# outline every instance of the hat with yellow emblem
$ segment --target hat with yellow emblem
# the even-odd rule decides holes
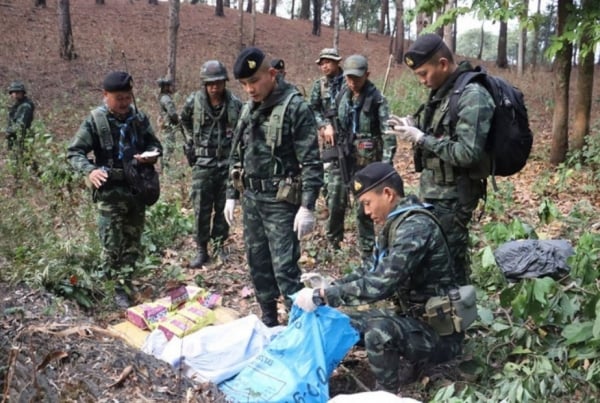
[[[353,190],[355,197],[359,197],[363,194],[379,185],[387,179],[396,176],[396,180],[398,180],[402,183],[401,179],[398,173],[391,164],[382,162],[373,162],[357,172],[354,177],[353,184]]]
[[[242,50],[239,54],[234,64],[233,69],[234,77],[237,79],[244,79],[253,76],[258,70],[262,64],[265,58],[264,52],[258,48],[254,47],[249,47]]]
[[[442,47],[444,43],[441,37],[436,34],[429,33],[431,34],[424,34],[418,37],[405,54],[404,59],[405,64],[411,69],[415,69],[428,62],[435,53]]]

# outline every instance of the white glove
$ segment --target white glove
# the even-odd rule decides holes
[[[298,211],[295,217],[294,222],[293,231],[297,232],[297,236],[299,240],[305,235],[309,234],[313,230],[315,221],[313,212],[305,207],[301,206]]]
[[[300,278],[300,281],[304,283],[306,287],[319,288],[326,289],[333,280],[329,277],[325,277],[318,273],[303,273]]]
[[[397,139],[404,141],[409,141],[413,143],[417,143],[423,138],[424,134],[421,130],[415,127],[407,126],[394,126],[394,130],[388,130],[384,133],[396,135]]]
[[[234,222],[234,211],[236,202],[235,199],[227,199],[225,204],[224,213],[225,219],[229,226],[233,226]]]
[[[415,121],[413,117],[409,115],[405,117],[400,117],[396,115],[390,115],[390,116],[387,122],[388,126],[395,129],[396,126],[415,126]]]
[[[303,310],[307,312],[313,312],[317,307],[313,301],[313,297],[314,289],[310,288],[304,288],[297,293],[295,298],[294,303]]]

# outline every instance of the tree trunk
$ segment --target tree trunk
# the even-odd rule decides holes
[[[400,64],[403,62],[404,44],[404,6],[403,4],[404,0],[395,0],[396,8],[396,25],[395,32],[396,30],[395,38],[394,55],[396,63]]]
[[[508,68],[507,49],[507,23],[504,21],[500,21],[500,28],[497,47],[497,53],[496,66],[500,68]]]
[[[33,1],[34,7],[40,7],[45,8],[46,6],[46,0],[35,0]]]
[[[485,34],[484,25],[482,22],[480,33],[479,49],[478,50],[477,60],[482,60],[482,55],[484,47],[485,41]]]
[[[586,31],[583,36],[579,48],[579,58],[577,68],[578,72],[576,86],[575,105],[575,113],[571,145],[571,149],[576,150],[581,150],[589,133],[590,123],[590,116],[592,100],[594,73],[594,42],[590,32]],[[592,6],[591,0],[583,0],[581,3],[581,12],[586,15],[588,9]]]
[[[158,0],[148,0],[148,3],[152,5],[158,5]]]
[[[60,44],[60,57],[66,60],[74,60],[78,55],[75,53],[73,39],[70,17],[70,5],[69,0],[58,0],[58,6],[57,11],[58,17]]]
[[[246,0],[248,1],[247,4],[246,12],[250,14],[252,13],[253,7],[253,2],[254,4],[255,0]]]
[[[104,0],[95,0],[95,4],[102,5],[106,4],[105,3]]]
[[[308,20],[310,17],[310,0],[301,0],[301,7],[300,12],[298,18]]]
[[[238,9],[240,14],[239,23],[239,46],[240,50],[244,48],[244,44],[243,25],[243,18],[244,14],[243,5],[243,0],[238,0]]]
[[[320,0],[312,0],[313,6],[313,20],[312,35],[316,36],[320,36],[321,28],[321,4]]]
[[[339,14],[340,7],[339,0],[332,0],[332,5],[335,5],[335,8],[331,11],[333,11],[333,21],[334,25],[333,34],[333,46],[335,49],[339,49],[339,35],[340,27],[339,22],[340,12]]]
[[[291,14],[290,19],[292,20],[294,19],[295,5],[295,0],[292,0],[291,5]]]
[[[444,31],[443,35],[444,41],[450,50],[454,51],[455,50],[453,30],[454,25],[453,23],[449,23],[443,26]],[[446,0],[446,3],[444,7],[444,12],[449,12],[453,8],[454,0]]]
[[[389,4],[388,0],[382,0],[381,3],[380,18],[378,28],[378,34],[383,35],[386,29],[386,23],[389,12]],[[388,28],[388,34],[389,32],[389,26]]]
[[[264,14],[268,14],[270,7],[270,0],[264,0],[262,13]]]
[[[536,14],[534,18],[534,34],[532,50],[531,59],[531,71],[535,71],[537,66],[537,62],[539,51],[540,27],[540,23],[539,19],[541,16],[540,9],[541,11],[541,0],[537,0],[537,9]]]
[[[177,44],[178,29],[180,25],[179,17],[180,5],[180,0],[169,0],[169,19],[168,54],[167,78],[171,80],[174,84],[176,80],[176,66]]]
[[[277,4],[277,0],[271,0],[270,15],[276,16]]]
[[[231,8],[232,6],[232,4],[230,0],[223,0],[223,3],[224,7]]]
[[[225,15],[224,10],[224,1],[222,0],[216,0],[215,9],[215,16],[222,17],[226,16]]]
[[[334,27],[335,23],[335,16],[336,12],[337,2],[336,0],[330,0],[331,6],[331,17],[329,22],[329,26],[332,28]]]
[[[429,25],[430,19],[426,13],[418,13],[416,19],[416,32],[417,36],[419,36],[424,28],[425,28]]]
[[[256,42],[256,0],[252,1],[253,0],[248,0],[253,3],[252,4],[252,12],[251,33],[251,45],[254,46]]]
[[[529,0],[523,0],[523,8],[522,12],[520,16],[520,22],[523,26],[520,31],[518,46],[517,67],[518,73],[521,77],[524,73],[525,67],[525,62],[527,42],[527,28],[526,24],[528,15]]]
[[[556,165],[565,161],[568,148],[568,124],[569,84],[571,69],[572,43],[568,41],[564,41],[561,49],[556,53],[555,58],[553,71],[554,77],[554,101],[555,105],[553,114],[552,141],[550,156],[550,163]],[[568,12],[568,8],[572,6],[574,0],[558,0],[558,11],[557,15],[558,19],[556,36],[562,36],[565,32],[565,28]]]

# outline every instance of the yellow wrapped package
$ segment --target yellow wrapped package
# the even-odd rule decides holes
[[[189,319],[193,321],[195,325],[195,330],[199,329],[206,326],[214,323],[216,319],[215,313],[210,309],[204,306],[197,301],[191,301],[181,308],[178,314],[182,315]]]

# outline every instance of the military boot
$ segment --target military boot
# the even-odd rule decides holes
[[[201,268],[205,262],[206,263],[209,259],[209,257],[207,249],[207,245],[208,244],[204,243],[199,245],[198,249],[198,253],[194,260],[190,263],[190,268]]]
[[[277,307],[277,302],[275,301],[265,303],[260,303],[262,314],[261,321],[268,327],[274,327],[279,325]]]

